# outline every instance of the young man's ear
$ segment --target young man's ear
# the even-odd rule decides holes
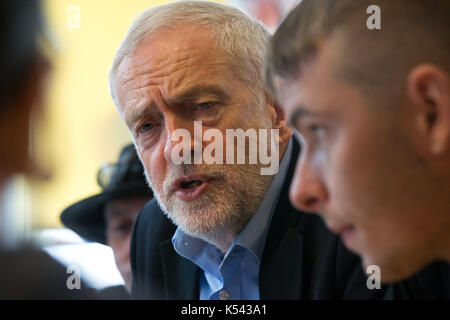
[[[450,75],[437,66],[429,64],[424,64],[416,67],[409,73],[407,84],[407,92],[417,114],[417,121],[421,135],[425,138],[428,153],[436,157],[440,157],[449,152],[450,146]]]
[[[267,97],[267,101],[269,101],[271,108],[272,112],[271,116],[272,120],[273,129],[278,129],[279,131],[280,144],[287,143],[292,135],[292,129],[287,124],[284,111],[275,99],[271,97]]]

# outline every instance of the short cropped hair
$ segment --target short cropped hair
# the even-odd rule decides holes
[[[141,42],[152,33],[165,29],[169,29],[179,25],[186,24],[209,28],[214,36],[220,53],[226,58],[230,68],[240,80],[247,84],[249,88],[261,95],[267,92],[264,80],[264,67],[267,45],[270,38],[270,33],[261,23],[235,8],[215,3],[200,1],[181,1],[163,5],[148,9],[141,14],[133,23],[121,44],[113,61],[110,73],[110,87],[111,95],[117,107],[119,107],[116,95],[116,75],[119,65],[126,56],[131,55]]]
[[[395,100],[400,99],[403,95],[406,76],[413,67],[422,63],[433,63],[449,73],[450,67],[450,0],[303,0],[284,20],[272,38],[267,58],[266,81],[273,90],[276,77],[287,78],[296,78],[301,74],[302,66],[317,55],[320,44],[338,33],[342,36],[336,69],[337,74],[358,87],[366,94],[386,95]],[[369,15],[366,9],[372,4],[380,7],[381,29],[370,30],[366,24]]]

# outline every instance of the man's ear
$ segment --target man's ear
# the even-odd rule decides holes
[[[287,143],[292,135],[292,128],[289,127],[286,122],[285,115],[284,111],[275,99],[271,97],[265,97],[269,103],[271,108],[271,113],[272,127],[274,129],[278,129],[279,131],[280,144]]]
[[[423,64],[414,68],[408,76],[407,85],[407,92],[417,114],[417,121],[421,135],[425,137],[427,153],[439,157],[449,153],[450,147],[450,75],[437,66],[429,64]]]

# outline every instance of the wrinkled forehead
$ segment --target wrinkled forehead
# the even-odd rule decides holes
[[[189,64],[202,62],[219,62],[219,57],[223,56],[217,46],[217,40],[213,33],[208,28],[199,26],[190,26],[180,25],[167,29],[155,31],[145,37],[137,46],[132,53],[126,56],[121,63],[118,70],[119,76],[126,79],[127,74],[122,74],[124,70],[129,69],[134,70],[144,66],[164,67],[173,68],[181,64]]]
[[[200,26],[179,25],[166,29],[153,32],[144,39],[143,39],[130,56],[134,58],[147,55],[156,56],[162,53],[166,55],[159,57],[162,60],[174,58],[188,54],[198,54],[199,51],[216,52],[217,50],[217,38],[209,28]],[[159,60],[155,60],[155,62],[160,62]]]
[[[159,31],[150,35],[139,44],[132,54],[125,57],[120,64],[116,76],[116,85],[119,95],[119,100],[123,100],[123,94],[140,87],[151,85],[163,86],[169,91],[192,82],[222,77],[231,72],[225,56],[218,48],[213,33],[202,27],[183,27],[179,26],[165,31]]]

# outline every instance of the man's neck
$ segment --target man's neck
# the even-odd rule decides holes
[[[220,233],[216,233],[213,238],[212,238],[207,241],[211,243],[215,246],[222,252],[223,256],[225,256],[228,251],[233,243],[236,239],[239,233],[235,231],[231,232],[228,230]]]
[[[248,221],[238,228],[234,227],[224,228],[224,229],[209,236],[204,240],[212,244],[218,248],[222,253],[225,256],[231,246],[245,226],[251,219],[251,216]],[[280,144],[279,151],[279,167],[281,163],[286,152],[288,146],[289,140],[281,145]],[[275,175],[273,175],[270,181],[267,186],[267,192]],[[259,202],[261,203],[264,198]]]

